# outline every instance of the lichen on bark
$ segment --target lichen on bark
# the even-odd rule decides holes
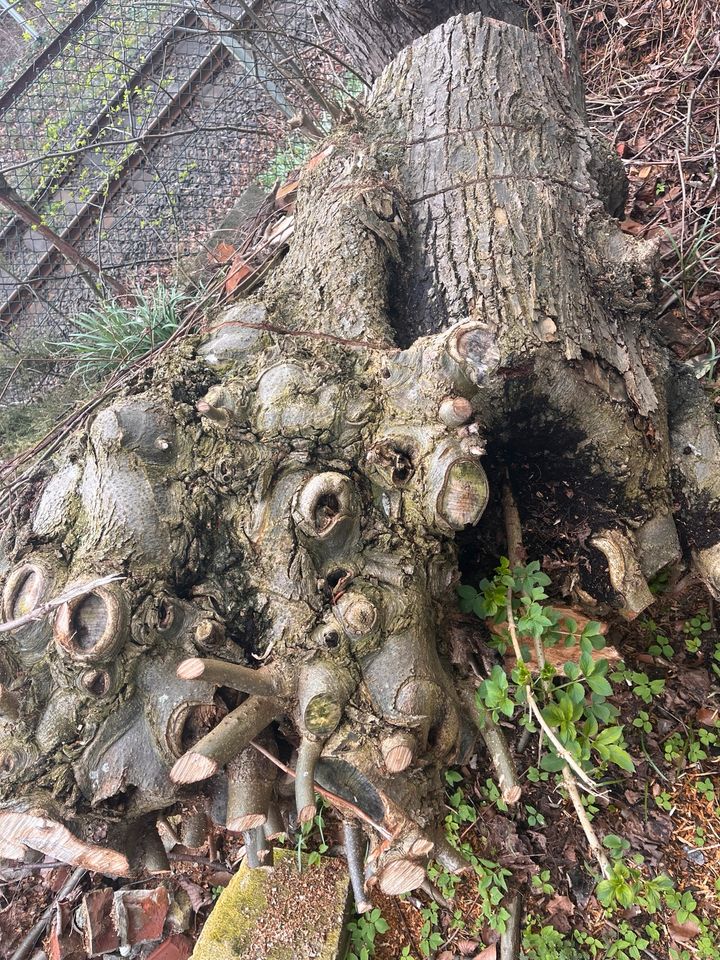
[[[206,333],[185,341],[70,438],[49,469],[24,490],[2,542],[3,617],[10,620],[71,586],[111,573],[122,577],[7,635],[0,649],[0,680],[17,700],[0,717],[0,856],[23,860],[36,850],[117,873],[163,863],[158,843],[147,842],[157,813],[179,804],[206,805],[216,822],[244,832],[250,855],[259,861],[288,801],[287,784],[249,743],[255,738],[294,770],[296,815],[311,818],[316,782],[361,810],[381,831],[371,831],[366,876],[392,894],[419,886],[432,855],[462,870],[442,841],[442,770],[469,755],[477,730],[467,678],[448,661],[447,620],[458,575],[456,534],[479,523],[488,502],[487,449],[499,460],[532,439],[540,472],[585,471],[574,598],[635,617],[651,600],[647,579],[686,550],[711,589],[719,589],[717,431],[697,384],[675,369],[649,326],[655,280],[652,249],[622,235],[614,218],[618,171],[586,129],[581,98],[549,48],[524,29],[477,16],[454,17],[399,55],[378,79],[368,104],[302,179],[290,252],[255,296],[210,319]]]

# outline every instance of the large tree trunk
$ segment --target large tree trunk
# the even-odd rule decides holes
[[[257,844],[257,830],[285,800],[270,759],[247,745],[253,737],[296,769],[295,805],[301,821],[313,815],[315,780],[375,820],[370,869],[389,893],[420,885],[428,855],[461,869],[439,833],[442,769],[466,755],[475,737],[465,678],[448,665],[445,630],[458,572],[456,534],[469,528],[490,529],[496,502],[480,520],[499,477],[519,462],[533,466],[518,495],[524,522],[565,559],[576,598],[634,616],[651,601],[646,579],[685,551],[713,591],[720,590],[720,450],[711,411],[692,378],[675,370],[649,325],[655,284],[653,248],[622,235],[614,217],[623,186],[617,164],[588,133],[575,78],[531,32],[473,14],[451,18],[398,55],[380,77],[358,122],[333,136],[333,151],[303,176],[291,250],[256,298],[225,311],[206,338],[186,343],[69,441],[48,476],[26,491],[5,539],[3,612],[10,619],[74,584],[115,572],[123,577],[62,605],[55,616],[12,631],[0,651],[5,698],[0,698],[0,855],[19,860],[38,850],[120,874],[130,869],[133,851],[157,864],[157,847],[134,840],[160,809],[207,796],[216,817]],[[534,496],[555,479],[572,489],[572,510]]]
[[[417,39],[455,15],[475,13],[523,26],[531,19],[529,12],[510,0],[362,0],[318,0],[317,5],[335,35],[349,52],[351,62],[360,75],[367,81],[373,81],[399,52]]]

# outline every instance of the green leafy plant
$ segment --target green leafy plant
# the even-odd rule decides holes
[[[347,924],[347,928],[350,938],[350,947],[346,955],[346,960],[370,960],[375,954],[375,943],[377,935],[381,935],[387,932],[389,925],[383,917],[379,908],[374,908],[368,913]]]
[[[661,656],[670,659],[674,656],[674,649],[671,644],[669,638],[660,632],[659,633],[657,625],[653,620],[649,619],[642,624],[650,631],[651,637],[651,641],[648,648],[648,653],[657,657]]]
[[[534,807],[526,803],[526,815],[528,826],[533,827],[543,827],[546,823],[545,817]]]
[[[652,725],[650,721],[649,714],[645,711],[639,710],[637,716],[632,721],[632,725],[637,728],[646,733],[652,732]]]
[[[183,309],[189,301],[188,296],[176,288],[161,285],[148,294],[138,293],[137,303],[131,307],[124,307],[113,300],[76,317],[73,322],[73,328],[66,340],[52,343],[66,356],[75,360],[74,373],[86,380],[93,380],[112,371],[126,366],[167,340],[178,327]]]
[[[684,622],[682,630],[684,635],[685,647],[689,653],[694,654],[700,650],[703,634],[711,630],[712,626],[706,610],[701,610],[699,613]]]
[[[312,142],[298,134],[294,134],[289,137],[285,143],[276,150],[267,167],[257,178],[257,183],[265,189],[270,190],[278,180],[284,181],[290,173],[303,165],[311,155],[313,148]]]
[[[531,879],[531,885],[534,891],[543,895],[550,895],[554,893],[554,888],[550,880],[550,870],[543,870],[538,874],[533,875]]]
[[[608,676],[609,662],[593,655],[605,646],[600,623],[589,621],[581,631],[574,619],[546,604],[549,579],[536,561],[511,569],[508,559],[502,557],[492,579],[483,579],[477,589],[465,584],[458,588],[461,609],[495,623],[493,644],[503,653],[511,642],[507,628],[509,590],[511,608],[522,652],[531,644],[542,653],[546,647],[576,644],[580,649],[579,662],[565,662],[560,673],[547,663],[535,678],[524,662],[519,662],[509,675],[498,665],[494,666],[489,677],[479,685],[476,697],[479,710],[489,711],[495,721],[513,716],[517,708],[527,709],[528,688],[536,701],[543,704],[542,717],[567,753],[584,769],[592,769],[591,756],[593,752],[603,761],[632,772],[634,764],[626,748],[622,726],[612,724],[618,711],[607,699],[613,692]],[[540,769],[551,772],[560,772],[567,762],[550,742],[541,757]]]
[[[694,782],[694,788],[701,796],[705,800],[710,803],[714,803],[716,797],[714,784],[710,778],[702,778],[704,779],[699,779]]]
[[[307,864],[311,867],[319,864],[322,856],[328,849],[324,834],[324,814],[325,802],[319,797],[318,809],[313,819],[303,822],[297,835],[296,847],[298,871],[302,871],[302,855],[308,846],[311,837],[314,831],[318,832],[319,842],[315,843],[314,848],[307,853]]]
[[[646,673],[637,671],[629,670],[622,664],[614,672],[611,677],[613,681],[626,683],[632,687],[633,694],[647,704],[651,703],[653,698],[661,693],[665,687],[665,679],[650,679]]]
[[[625,839],[617,835],[611,834],[607,834],[603,839],[603,844],[607,849],[611,857],[616,860],[623,858],[630,848],[629,842]]]

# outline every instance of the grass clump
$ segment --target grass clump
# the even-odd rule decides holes
[[[160,285],[149,293],[138,293],[136,304],[127,308],[114,301],[109,301],[77,316],[73,322],[73,327],[66,340],[53,343],[65,356],[77,360],[72,373],[86,381],[95,380],[131,363],[167,340],[179,326],[183,308],[190,298],[176,287]]]

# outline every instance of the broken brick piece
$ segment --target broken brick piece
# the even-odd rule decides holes
[[[103,888],[91,891],[84,896],[81,906],[81,917],[85,947],[89,956],[96,956],[113,951],[120,947],[120,940],[113,916],[113,909],[114,891],[110,888]]]
[[[64,902],[55,904],[55,911],[44,946],[49,960],[87,960],[87,953],[83,945],[81,934],[72,927],[72,916],[73,908],[70,903]]]
[[[161,939],[166,918],[169,908],[169,897],[167,889],[163,885],[151,890],[119,890],[114,894],[113,915],[116,928],[121,932],[123,944],[132,946]]]
[[[193,944],[189,938],[180,934],[175,934],[165,940],[150,953],[146,960],[188,960],[192,952]]]

